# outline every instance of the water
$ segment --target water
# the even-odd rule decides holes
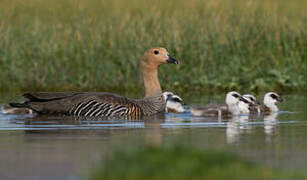
[[[307,159],[307,97],[302,94],[298,95],[282,95],[285,100],[279,107],[282,111],[274,115],[252,119],[247,116],[225,120],[221,120],[191,117],[189,112],[182,114],[167,114],[134,121],[117,119],[103,120],[80,119],[57,117],[40,117],[9,115],[3,115],[0,111],[0,179],[77,179],[81,177],[86,179],[87,175],[108,153],[116,148],[124,148],[138,144],[152,144],[161,145],[177,142],[193,144],[202,148],[223,149],[234,152],[252,161],[262,163],[270,167],[291,169],[304,170]],[[186,103],[192,106],[205,105],[212,101],[223,102],[224,96],[202,96],[189,96],[183,97]],[[6,103],[10,101],[18,100],[18,95],[1,95],[0,104]]]

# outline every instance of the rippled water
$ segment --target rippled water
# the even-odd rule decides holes
[[[285,102],[279,105],[281,113],[263,117],[251,117],[245,116],[224,120],[191,117],[188,111],[182,114],[167,114],[134,121],[121,119],[95,120],[79,118],[50,117],[46,116],[35,117],[31,116],[3,115],[0,111],[0,179],[42,179],[75,179],[85,176],[105,155],[115,147],[124,148],[138,143],[151,144],[167,144],[175,142],[191,143],[204,148],[225,149],[235,152],[253,161],[264,163],[269,166],[304,170],[307,159],[307,99],[305,95],[283,95]],[[188,96],[183,98],[187,104],[194,106],[207,104],[212,101],[223,102],[224,96],[200,96],[194,97]],[[14,100],[20,96],[12,95],[2,95],[1,104]]]

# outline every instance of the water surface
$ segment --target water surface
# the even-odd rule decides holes
[[[252,161],[263,163],[269,167],[304,170],[307,159],[307,114],[305,110],[307,106],[307,97],[302,95],[283,95],[285,101],[279,105],[281,112],[263,117],[253,117],[243,116],[225,120],[191,117],[188,111],[182,114],[165,114],[139,120],[111,119],[107,120],[98,120],[79,118],[71,118],[43,116],[39,117],[11,115],[3,115],[0,111],[0,179],[47,179],[76,179],[80,177],[86,178],[87,173],[111,151],[115,148],[125,148],[138,144],[151,144],[162,145],[176,142],[191,143],[202,148],[221,149],[234,152]],[[220,102],[224,101],[224,96],[203,95],[195,97],[191,96],[183,97],[186,103],[190,106],[206,105],[210,102]],[[0,104],[6,103],[10,101],[19,100],[20,96],[14,95],[1,95]]]

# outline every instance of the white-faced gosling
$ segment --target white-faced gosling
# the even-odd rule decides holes
[[[184,111],[184,103],[182,99],[183,98],[181,98],[177,95],[176,95],[171,92],[165,92],[163,93],[165,100],[166,98],[166,106],[165,111],[169,113],[183,113]]]
[[[255,113],[259,112],[259,109],[257,108],[261,108],[260,109],[261,114],[269,114],[273,112],[278,112],[279,110],[276,104],[278,102],[282,102],[283,100],[277,93],[273,92],[269,92],[264,95],[263,103],[265,105],[258,107],[260,106],[252,106],[250,110],[251,112]]]
[[[239,105],[240,113],[243,114],[249,114],[250,112],[250,106],[254,105],[253,101],[248,97],[253,96],[251,95],[244,95],[243,95],[241,100],[240,98]]]
[[[242,114],[247,114],[252,113],[251,110],[251,106],[253,106],[253,111],[256,110],[258,110],[260,114],[260,108],[259,103],[253,95],[249,94],[246,94],[242,96],[245,100],[240,100],[239,105],[241,115]]]
[[[226,103],[226,105],[211,105],[201,108],[191,108],[191,114],[194,116],[217,117],[229,117],[233,115],[238,115],[240,114],[239,103],[240,100],[243,100],[242,96],[237,92],[236,91],[232,91],[227,93],[225,101]]]

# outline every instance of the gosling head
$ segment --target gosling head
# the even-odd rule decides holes
[[[269,92],[265,94],[264,99],[264,105],[271,109],[272,112],[277,112],[279,110],[277,106],[276,105],[277,102],[282,102],[283,100],[277,93],[273,92]]]
[[[239,102],[239,108],[241,113],[245,114],[249,114],[250,112],[249,108],[254,105],[254,102],[248,97],[250,96],[244,95],[243,95]]]
[[[238,104],[241,99],[243,100],[242,96],[237,92],[235,91],[230,91],[232,92],[228,92],[226,96],[226,100],[225,101],[227,105],[238,105]]]
[[[232,92],[228,92],[226,96],[226,100],[225,100],[228,107],[228,108],[233,115],[237,115],[240,114],[239,101],[241,100],[245,100],[239,93],[235,91],[230,91]]]
[[[166,102],[168,98],[174,95],[172,92],[163,92],[163,95]]]
[[[164,92],[163,95],[166,100],[166,106],[165,111],[167,112],[171,112],[180,113],[184,112],[184,106],[183,108],[184,103],[182,99],[177,95],[175,95],[171,92]]]
[[[148,65],[154,68],[156,68],[160,66],[162,64],[170,63],[174,64],[178,64],[178,61],[170,55],[168,51],[164,48],[160,47],[155,47],[146,51],[142,59],[142,64],[144,65]]]
[[[248,101],[254,105],[260,105],[259,101],[256,100],[255,96],[254,96],[250,94],[247,94],[243,95],[244,98],[248,100]]]

